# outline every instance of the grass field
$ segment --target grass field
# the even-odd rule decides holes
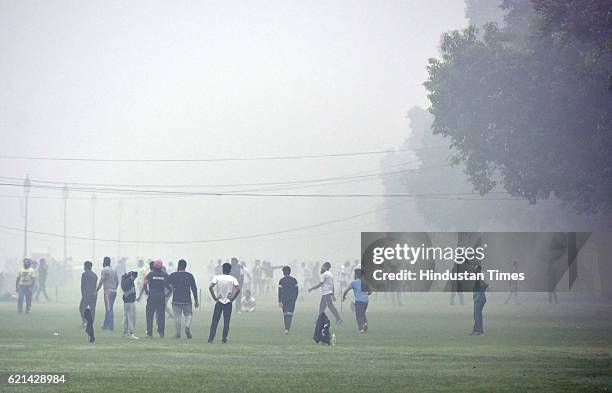
[[[311,340],[317,299],[313,293],[305,302],[298,303],[292,334],[286,337],[281,334],[281,315],[272,300],[259,299],[259,308],[255,314],[233,315],[229,344],[206,344],[212,308],[210,301],[194,315],[193,340],[175,340],[173,320],[167,320],[167,339],[134,340],[124,339],[117,325],[114,333],[102,332],[99,328],[103,315],[101,298],[98,303],[97,342],[89,345],[80,327],[76,304],[60,303],[35,303],[31,315],[18,315],[12,303],[0,303],[0,371],[68,372],[68,383],[60,388],[0,386],[3,391],[22,391],[121,392],[139,391],[158,392],[256,392],[310,391],[315,392],[480,392],[500,391],[511,392],[535,391],[539,392],[612,391],[612,305],[559,304],[552,306],[545,304],[502,305],[503,294],[491,294],[485,309],[485,337],[468,336],[472,325],[471,302],[464,306],[448,306],[446,294],[423,294],[407,296],[404,307],[392,307],[379,296],[371,302],[369,313],[370,331],[364,336],[356,331],[353,315],[344,309],[345,325],[333,329],[337,336],[337,347],[319,346]],[[144,305],[139,305],[137,331],[142,337],[144,329]],[[115,309],[116,321],[121,320],[122,304],[118,302]]]

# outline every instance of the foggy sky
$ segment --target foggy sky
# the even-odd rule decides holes
[[[397,148],[410,133],[405,113],[413,105],[428,106],[424,87],[426,59],[436,55],[441,33],[465,25],[463,0],[301,2],[251,1],[237,2],[1,1],[0,6],[0,154],[65,157],[120,158],[205,158],[319,154]],[[286,229],[337,219],[381,207],[383,199],[320,199],[225,197],[133,198],[123,201],[122,227],[119,234],[118,200],[109,195],[98,195],[96,237],[141,240],[194,240],[246,235]],[[0,176],[74,182],[145,184],[217,184],[299,180],[344,175],[362,171],[380,171],[380,156],[291,161],[191,163],[91,163],[1,160]],[[296,259],[343,261],[358,258],[360,232],[385,230],[376,214],[319,228],[252,240],[192,245],[121,245],[123,255],[175,259],[183,256],[195,263],[234,256],[247,260],[260,257],[280,264]],[[62,199],[30,199],[30,230],[63,234]],[[92,237],[90,193],[70,193],[68,235]],[[0,187],[0,226],[23,227],[22,188]],[[284,191],[303,193],[383,193],[378,179],[360,183]],[[22,256],[22,233],[0,230],[0,257]],[[59,259],[62,255],[62,239],[30,235],[29,251],[49,251]],[[90,242],[70,240],[68,254],[78,261],[91,257]],[[116,243],[96,243],[96,259],[117,253]],[[31,196],[61,197],[61,192],[33,189]]]

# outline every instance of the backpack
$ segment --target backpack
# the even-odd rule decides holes
[[[330,329],[330,321],[323,311],[319,316],[316,323],[313,339],[316,343],[322,342],[330,345],[331,334]]]

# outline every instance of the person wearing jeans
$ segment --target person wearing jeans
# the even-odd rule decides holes
[[[194,276],[190,273],[185,271],[187,263],[184,259],[178,260],[178,270],[170,274],[168,283],[172,290],[172,307],[176,331],[176,338],[181,338],[181,330],[182,316],[185,315],[185,334],[188,339],[192,339],[191,330],[191,326],[193,313],[192,306],[192,294],[195,304],[195,308],[199,307],[197,292],[197,288]]]
[[[23,267],[19,269],[18,275],[16,281],[16,291],[18,294],[18,312],[23,314],[23,304],[25,299],[26,307],[26,314],[30,312],[31,308],[32,297],[33,289],[35,284],[36,276],[35,270],[31,266],[31,261],[26,258],[23,262]]]
[[[237,279],[230,274],[232,267],[230,263],[225,263],[222,268],[224,273],[214,277],[209,287],[210,293],[215,303],[209,336],[208,343],[212,343],[216,334],[217,327],[222,313],[223,314],[224,324],[222,342],[227,344],[232,308],[232,302],[238,297],[240,290],[240,286]]]
[[[308,292],[315,290],[320,287],[321,289],[321,297],[318,316],[326,310],[328,307],[336,319],[336,322],[339,326],[342,322],[342,319],[333,303],[335,301],[333,275],[330,270],[331,266],[330,262],[326,262],[322,265],[321,270],[320,283],[309,289]]]
[[[369,302],[369,296],[372,292],[366,282],[362,280],[363,271],[360,269],[355,269],[354,275],[355,279],[352,281],[344,292],[342,300],[344,302],[349,291],[353,289],[355,300],[355,311],[358,328],[362,334],[368,330],[368,325],[366,313]]]
[[[105,316],[102,329],[112,331],[114,328],[114,314],[113,310],[116,297],[117,288],[119,284],[118,276],[115,270],[111,266],[111,262],[110,257],[106,256],[103,261],[103,269],[100,276],[100,280],[97,287],[98,292],[102,286],[103,287],[105,310]]]

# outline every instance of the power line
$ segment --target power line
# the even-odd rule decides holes
[[[379,172],[371,173],[375,170],[362,171],[340,176],[323,178],[281,181],[246,183],[205,184],[176,184],[172,185],[166,184],[129,184],[80,182],[68,181],[47,180],[29,179],[34,183],[40,183],[56,185],[106,187],[121,188],[145,188],[149,187],[154,188],[210,188],[217,187],[221,188],[230,187],[263,186],[276,186],[315,183],[339,180],[345,180],[401,174],[400,173],[444,167],[449,167],[450,163],[444,165],[427,167],[411,168],[388,172]],[[0,176],[0,179],[23,182],[23,178]]]
[[[353,198],[386,197],[390,198],[403,197],[422,198],[435,197],[447,197],[451,199],[462,199],[463,196],[478,195],[481,194],[473,192],[465,193],[435,193],[413,194],[321,194],[317,194],[263,193],[227,192],[178,191],[154,190],[100,188],[68,187],[69,191],[87,192],[134,195],[166,195],[187,196],[211,196],[258,197],[271,197],[302,198]],[[33,184],[30,187],[44,189],[61,190],[65,188],[64,186],[37,185]],[[23,185],[14,183],[0,183],[0,186],[23,187]],[[515,198],[505,198],[508,200],[515,200]],[[499,192],[498,194],[508,194]]]
[[[448,146],[432,146],[432,147],[412,149],[393,149],[351,152],[305,155],[264,156],[252,157],[226,157],[212,158],[186,159],[182,158],[158,159],[147,158],[143,159],[118,159],[104,158],[70,157],[37,156],[15,155],[0,155],[0,159],[27,160],[54,161],[79,162],[123,163],[182,163],[215,162],[238,161],[262,161],[285,160],[293,160],[310,159],[327,158],[348,157],[374,155],[392,153],[406,151],[413,151],[437,149],[448,149]]]
[[[168,241],[152,241],[108,239],[104,238],[92,238],[86,237],[69,235],[65,237],[68,239],[115,243],[119,242],[129,244],[191,244],[208,243],[228,241],[249,239],[299,231],[329,225],[336,223],[350,220],[365,216],[381,211],[386,210],[398,205],[398,204],[389,206],[364,212],[349,216],[327,221],[309,225],[275,231],[246,235],[218,238],[198,240]],[[64,234],[60,234],[45,232],[28,230],[29,233],[58,238],[63,238]],[[23,232],[23,229],[8,226],[0,225],[0,229]]]

